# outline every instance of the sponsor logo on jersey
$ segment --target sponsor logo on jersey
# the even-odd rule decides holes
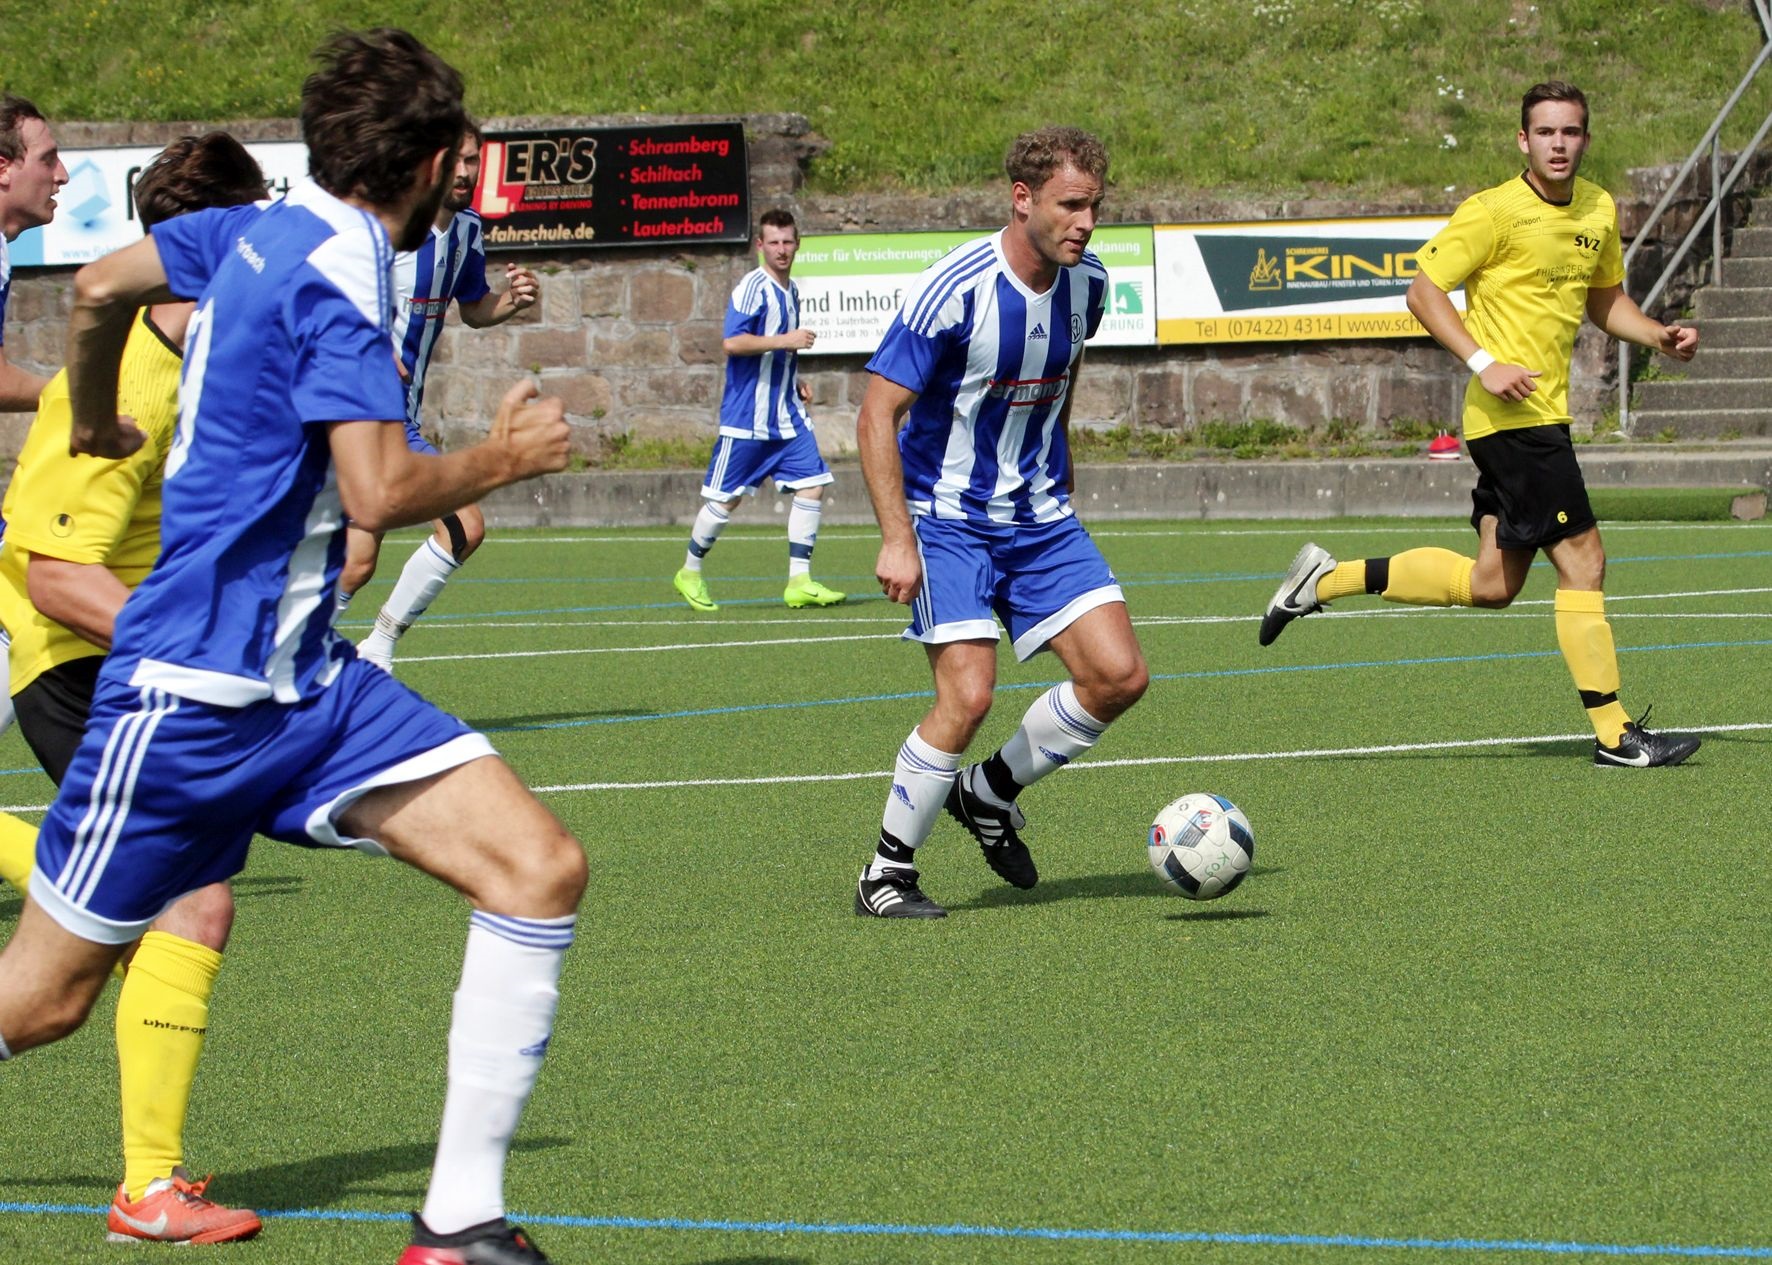
[[[1043,324],[1038,322],[1029,336],[1030,341],[1035,340],[1048,340],[1048,335]]]
[[[1032,406],[1053,403],[1062,398],[1066,377],[1031,379],[992,379],[985,390],[988,398],[1007,401],[1011,406]]]

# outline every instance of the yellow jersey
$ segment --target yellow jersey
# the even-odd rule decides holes
[[[1569,422],[1568,381],[1575,338],[1585,313],[1589,289],[1621,285],[1624,275],[1616,209],[1610,194],[1578,176],[1568,204],[1546,202],[1523,175],[1465,199],[1445,228],[1423,246],[1417,257],[1421,272],[1442,291],[1465,289],[1467,305],[1463,323],[1480,345],[1498,360],[1541,372],[1534,392],[1519,403],[1492,396],[1473,375],[1466,391],[1462,425],[1468,441],[1502,430]]]
[[[146,437],[140,450],[119,461],[70,455],[71,413],[66,370],[59,371],[45,389],[0,509],[7,526],[0,550],[0,621],[12,636],[9,691],[14,696],[52,666],[107,652],[34,609],[28,596],[27,572],[31,553],[78,563],[102,564],[131,590],[143,580],[159,554],[164,467],[177,425],[181,354],[151,322],[145,309],[137,317],[120,364],[118,411],[133,418]]]

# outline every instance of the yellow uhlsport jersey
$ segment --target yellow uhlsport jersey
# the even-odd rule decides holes
[[[5,541],[0,547],[0,620],[11,634],[10,693],[16,695],[50,667],[106,651],[35,610],[28,597],[27,570],[31,553],[78,563],[102,564],[131,590],[144,579],[159,554],[164,467],[177,425],[181,356],[143,311],[137,316],[120,365],[118,408],[145,433],[145,442],[135,454],[117,461],[69,454],[71,414],[66,371],[58,372],[45,389],[0,510],[6,521]]]
[[[1565,205],[1545,201],[1523,175],[1464,200],[1446,227],[1425,244],[1417,257],[1422,274],[1447,293],[1464,286],[1467,304],[1463,323],[1479,344],[1499,361],[1539,371],[1535,391],[1522,402],[1509,402],[1490,394],[1473,375],[1466,391],[1463,422],[1466,439],[1475,439],[1502,430],[1571,422],[1567,403],[1570,362],[1590,289],[1621,285],[1624,273],[1615,205],[1609,193],[1577,176],[1571,200]]]

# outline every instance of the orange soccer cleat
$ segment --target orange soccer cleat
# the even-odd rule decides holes
[[[252,1210],[227,1208],[203,1197],[211,1177],[194,1182],[182,1167],[167,1178],[152,1181],[140,1201],[129,1202],[125,1187],[120,1184],[107,1218],[108,1239],[113,1242],[147,1241],[180,1244],[208,1244],[248,1240],[262,1229],[261,1219]]]

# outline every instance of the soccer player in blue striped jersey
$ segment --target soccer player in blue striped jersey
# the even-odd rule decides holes
[[[1011,219],[1006,229],[956,248],[919,276],[871,361],[857,432],[862,468],[883,537],[875,572],[887,598],[912,606],[906,638],[924,643],[934,677],[936,701],[900,747],[875,855],[861,872],[853,905],[858,916],[940,918],[946,912],[922,892],[914,858],[944,808],[972,833],[993,871],[1018,888],[1034,887],[1038,871],[1019,832],[1027,824],[1015,800],[1022,790],[1092,748],[1109,724],[1143,696],[1149,675],[1114,574],[1072,511],[1068,419],[1085,341],[1107,310],[1107,273],[1088,247],[1103,196],[1109,157],[1099,140],[1078,128],[1048,127],[1017,137],[1004,160],[1011,185]],[[1071,678],[1036,699],[1013,736],[986,760],[960,769],[962,757],[990,708],[996,676],[998,621],[1008,630],[1018,660],[1051,648]]]
[[[7,93],[0,93],[0,411],[33,412],[48,380],[9,362],[4,345],[4,317],[10,290],[11,275],[7,244],[26,230],[49,223],[56,209],[55,196],[70,176],[59,156],[58,147],[43,116],[29,100]]]
[[[506,290],[495,294],[487,283],[483,223],[471,204],[480,173],[483,132],[470,121],[450,186],[428,238],[417,250],[398,252],[394,264],[395,311],[393,337],[406,382],[408,442],[417,453],[436,453],[420,428],[421,405],[431,357],[451,302],[455,302],[464,324],[477,329],[499,324],[539,301],[539,281],[533,272],[514,263],[506,264]],[[409,557],[372,630],[358,646],[360,655],[390,670],[396,642],[436,599],[451,576],[484,541],[484,520],[479,508],[471,504],[438,520],[432,536]],[[353,529],[348,536],[347,563],[339,587],[341,609],[375,572],[381,537]]]
[[[756,492],[765,478],[772,478],[778,491],[793,495],[788,518],[789,563],[784,601],[791,609],[839,604],[847,596],[812,579],[809,566],[822,514],[822,489],[834,479],[819,451],[807,407],[812,393],[797,377],[797,353],[812,347],[817,334],[800,326],[799,292],[790,275],[800,242],[796,222],[789,211],[774,208],[760,216],[755,246],[763,262],[737,283],[727,306],[722,347],[728,356],[717,440],[702,491],[703,503],[694,522],[684,564],[673,580],[675,589],[695,611],[718,610],[707,589],[701,566],[744,495]]]
[[[504,1215],[503,1177],[508,1148],[551,1036],[560,972],[587,876],[583,849],[476,733],[363,660],[331,630],[346,516],[375,531],[434,519],[507,484],[566,465],[569,435],[561,404],[522,382],[506,394],[486,441],[443,455],[414,454],[406,443],[404,391],[389,352],[392,252],[420,245],[446,192],[466,118],[459,75],[409,34],[385,29],[331,36],[303,85],[301,119],[313,177],[270,206],[197,211],[157,224],[148,237],[79,271],[69,326],[70,447],[113,459],[139,448],[143,434],[116,412],[118,361],[141,305],[197,297],[187,336],[178,428],[165,465],[160,559],[118,614],[84,736],[43,824],[30,891],[0,962],[0,1059],[69,1034],[84,1021],[122,950],[180,895],[239,873],[255,832],[290,842],[392,855],[453,886],[471,903],[461,982],[454,999],[442,1125],[429,1190],[400,1265],[534,1265],[546,1258]]]
[[[0,411],[33,412],[48,380],[9,362],[4,343],[4,322],[10,291],[11,270],[7,244],[25,231],[51,222],[56,208],[55,195],[70,178],[50,129],[35,104],[9,93],[0,93]],[[0,859],[8,873],[24,860],[20,847],[28,827],[9,821],[0,828]],[[0,732],[11,726],[15,714],[9,697],[0,700]],[[0,627],[0,662],[11,644],[8,634]]]

